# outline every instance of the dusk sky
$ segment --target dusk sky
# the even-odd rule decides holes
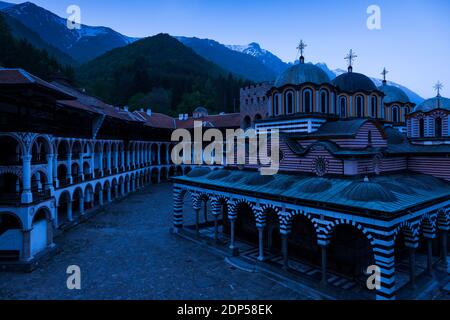
[[[33,2],[63,17],[67,17],[66,8],[73,3],[81,8],[82,24],[107,26],[129,36],[140,37],[149,36],[162,32],[174,35],[193,36],[213,39],[225,44],[245,44],[256,42],[286,61],[293,61],[297,55],[296,46],[300,38],[308,44],[305,55],[307,61],[327,63],[331,69],[346,68],[345,56],[351,47],[358,55],[355,65],[355,72],[360,72],[372,76],[379,77],[384,66],[390,71],[388,79],[404,85],[426,98],[435,95],[433,85],[439,80],[444,83],[443,96],[450,96],[450,69],[449,65],[450,49],[450,0],[411,0],[407,1],[377,0],[368,1],[342,0],[279,1],[259,0],[229,0],[225,1],[213,0],[125,0],[34,0]],[[381,9],[381,30],[369,30],[365,24],[369,16],[366,12],[368,5],[377,4]],[[18,3],[24,1],[8,1]]]

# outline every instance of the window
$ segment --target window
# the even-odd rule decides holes
[[[422,119],[419,119],[419,137],[422,138],[425,136],[425,123],[424,118],[420,118]]]
[[[435,119],[435,137],[442,137],[442,118],[439,117]]]
[[[376,96],[372,96],[371,105],[371,116],[375,118],[379,117],[378,116],[378,100]]]
[[[395,123],[399,122],[399,108],[396,106],[395,105],[392,109],[392,121]]]
[[[340,113],[341,117],[346,117],[347,104],[347,100],[346,97],[340,97]]]
[[[328,92],[326,91],[322,91],[321,94],[321,112],[325,114],[326,113],[328,113]]]
[[[286,108],[287,114],[291,114],[294,113],[294,95],[292,91],[288,92],[287,91],[285,98],[286,104]]]
[[[311,90],[306,90],[303,92],[303,96],[304,112],[307,113],[311,113],[312,111],[312,94]]]
[[[280,114],[279,103],[279,95],[277,94],[275,94],[273,98],[274,102],[273,107],[274,111],[274,115],[278,115]]]
[[[357,96],[356,99],[356,116],[359,117],[364,117],[364,98],[361,96]]]

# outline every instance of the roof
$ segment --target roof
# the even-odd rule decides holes
[[[346,119],[326,122],[322,125],[315,131],[311,133],[298,133],[290,134],[289,137],[308,138],[329,138],[354,137],[358,132],[361,127],[368,122],[371,122],[382,130],[379,130],[383,133],[382,129],[377,122],[368,119],[358,118],[353,119]]]
[[[19,86],[25,86],[38,89],[46,93],[51,95],[54,99],[62,99],[66,100],[75,99],[75,98],[65,91],[60,89],[53,85],[29,73],[22,69],[0,69],[0,86],[10,87]]]
[[[351,72],[347,72],[340,75],[333,80],[332,84],[337,87],[341,90],[347,92],[352,93],[360,91],[373,91],[377,90],[377,88],[372,80],[363,74]]]
[[[399,103],[410,103],[411,101],[403,90],[397,87],[391,85],[383,84],[382,86],[378,87],[378,91],[379,90],[385,94],[383,101],[387,104],[398,102]]]
[[[240,127],[241,117],[240,113],[228,113],[230,114],[209,115],[204,117],[194,118],[190,118],[186,120],[182,120],[176,119],[176,128],[183,128],[187,129],[190,128],[194,128],[194,121],[203,121],[203,126],[207,127],[224,128],[233,128]]]
[[[283,72],[277,79],[275,83],[275,87],[281,87],[285,85],[298,85],[304,83],[313,83],[315,84],[330,83],[330,80],[327,74],[320,68],[312,64],[299,63],[292,66]]]
[[[164,128],[175,129],[176,122],[174,118],[165,114],[157,113],[152,112],[150,116],[147,112],[137,111],[133,112],[137,114],[143,119],[145,125],[157,128]]]
[[[176,183],[182,183],[218,189],[237,194],[244,192],[256,193],[258,197],[285,199],[297,202],[325,204],[329,206],[337,206],[348,211],[363,211],[379,218],[389,218],[418,206],[437,200],[441,201],[450,199],[450,183],[434,177],[412,173],[393,174],[374,177],[367,182],[360,178],[326,177],[320,177],[303,174],[279,174],[263,178],[257,171],[235,170],[221,169],[215,172],[204,168],[194,170],[186,176],[173,178]]]
[[[309,152],[313,148],[320,146],[324,148],[333,155],[337,157],[357,157],[372,156],[380,153],[380,148],[371,148],[359,149],[341,148],[336,144],[330,141],[319,141],[312,144],[305,148],[302,147],[295,139],[291,138],[286,138],[286,143],[291,150],[293,152],[297,155],[303,156]]]
[[[415,107],[414,112],[419,112],[417,111],[426,112],[431,111],[437,109],[445,109],[450,111],[450,99],[442,97],[443,96],[439,96],[429,99],[426,100],[417,106]]]

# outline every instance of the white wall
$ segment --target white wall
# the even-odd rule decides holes
[[[31,233],[31,256],[33,256],[43,250],[47,247],[47,223],[45,219],[34,224]]]

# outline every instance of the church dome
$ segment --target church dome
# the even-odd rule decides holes
[[[392,103],[396,102],[403,103],[410,103],[410,100],[406,94],[403,90],[397,87],[391,85],[383,84],[382,86],[378,87],[378,90],[382,91],[385,95],[384,99],[384,103]]]
[[[294,85],[298,85],[304,83],[312,83],[317,84],[330,83],[330,80],[327,74],[320,68],[312,64],[306,64],[301,62],[292,66],[282,73],[277,79],[275,83],[275,87],[281,87],[289,84]]]
[[[420,111],[425,112],[427,112],[436,109],[443,109],[450,110],[450,99],[439,96],[426,100],[417,106],[414,110],[414,112]]]
[[[377,90],[377,88],[372,80],[363,74],[351,72],[347,72],[342,74],[334,79],[332,82],[332,84],[340,89],[340,90],[351,93],[359,91],[372,91]]]
[[[369,202],[370,201],[393,202],[397,200],[396,196],[389,190],[384,188],[378,183],[366,181],[361,182],[355,182],[351,184],[343,190],[343,196],[349,200]]]

